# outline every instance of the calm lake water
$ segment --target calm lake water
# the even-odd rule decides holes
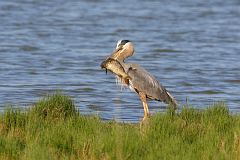
[[[134,1],[124,0],[120,1],[100,0],[87,0],[78,2],[73,0],[54,0],[50,1],[44,0],[0,0],[0,107],[2,111],[5,105],[11,104],[16,107],[26,108],[30,106],[38,99],[57,90],[60,90],[72,97],[82,113],[87,114],[98,114],[104,119],[115,119],[119,121],[138,121],[143,115],[142,105],[137,95],[127,89],[121,90],[121,88],[115,85],[115,77],[111,74],[106,75],[99,66],[102,60],[112,52],[118,39],[130,39],[135,45],[135,55],[126,61],[138,63],[155,76],[176,98],[180,104],[185,105],[188,98],[188,103],[198,108],[203,108],[217,101],[224,101],[233,112],[240,112],[240,4],[240,0],[229,0],[195,1],[189,0],[182,2],[165,0],[161,1],[149,0]],[[163,103],[151,101],[149,105],[152,113],[159,111],[165,111],[166,107]]]

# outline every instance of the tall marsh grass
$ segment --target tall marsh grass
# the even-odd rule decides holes
[[[231,114],[225,105],[220,103],[209,107],[205,110],[197,110],[189,107],[183,108],[180,113],[176,113],[170,109],[163,113],[158,113],[153,116],[145,123],[133,124],[128,124],[111,121],[103,122],[98,116],[82,116],[76,109],[73,102],[68,96],[60,94],[56,94],[44,98],[31,107],[28,111],[24,112],[19,110],[7,109],[0,115],[0,159],[21,159],[26,160],[57,159],[93,159],[137,159],[199,159],[240,159],[240,116]]]

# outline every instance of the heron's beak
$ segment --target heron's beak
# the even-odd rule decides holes
[[[106,75],[107,73],[107,69],[106,64],[108,63],[109,59],[115,59],[115,60],[119,58],[120,56],[120,51],[121,47],[119,47],[115,49],[112,54],[103,61],[100,66],[101,66],[102,69],[104,69],[105,67],[106,71]]]
[[[117,48],[116,48],[110,56],[110,58],[115,59],[117,59],[122,55],[120,54],[121,50],[122,47],[119,47]]]

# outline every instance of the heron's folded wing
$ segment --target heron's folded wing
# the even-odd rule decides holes
[[[138,92],[142,92],[146,94],[148,98],[154,99],[165,102],[166,103],[174,103],[176,102],[174,98],[170,94],[158,81],[156,78],[144,69],[141,67],[137,65],[134,65],[130,66],[127,73],[132,79],[130,82],[133,88]]]

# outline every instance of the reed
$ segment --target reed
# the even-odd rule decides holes
[[[236,114],[231,114],[228,109],[222,102],[208,107],[204,110],[199,110],[184,106],[180,113],[176,113],[170,109],[163,113],[158,113],[152,116],[147,122],[140,124],[130,124],[120,123],[113,121],[102,121],[98,116],[85,116],[80,114],[76,109],[72,100],[68,96],[60,94],[53,94],[55,95],[45,97],[39,101],[28,110],[24,111],[8,108],[0,116],[0,159],[34,159],[88,159],[137,159],[214,159],[239,159],[240,155],[240,116]]]

